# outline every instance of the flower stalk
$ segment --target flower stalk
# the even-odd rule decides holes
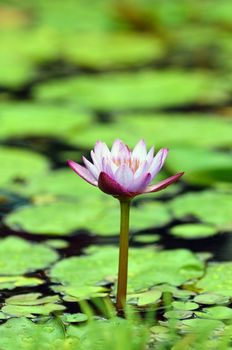
[[[130,204],[130,200],[125,199],[120,201],[120,239],[119,254],[118,277],[117,293],[116,304],[116,308],[119,313],[123,309],[126,302],[127,286],[128,265],[129,231],[129,226]]]

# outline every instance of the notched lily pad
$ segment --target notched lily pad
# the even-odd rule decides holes
[[[228,307],[224,306],[211,306],[213,307],[203,308],[202,312],[195,312],[195,313],[199,318],[203,318],[219,320],[231,320],[232,318],[232,309]]]
[[[14,276],[16,271],[18,274],[22,274],[44,268],[48,266],[52,263],[57,260],[58,254],[52,249],[42,244],[33,244],[23,239],[16,237],[12,236],[0,240],[0,275],[5,276],[9,275]]]
[[[194,297],[194,301],[197,303],[207,305],[212,305],[216,304],[220,305],[227,304],[229,303],[230,299],[228,296],[224,296],[219,294],[213,293],[202,293],[204,294],[200,294]]]

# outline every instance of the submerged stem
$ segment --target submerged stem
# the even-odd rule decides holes
[[[126,301],[127,285],[128,260],[128,255],[129,233],[129,222],[130,204],[130,200],[120,200],[120,207],[121,211],[120,222],[120,242],[119,255],[118,278],[118,283],[117,292],[116,307],[118,311],[123,310]]]

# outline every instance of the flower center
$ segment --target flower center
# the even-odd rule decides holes
[[[140,165],[140,163],[139,159],[126,158],[120,159],[122,158],[114,158],[112,159],[114,163],[114,164],[118,166],[119,167],[123,165],[128,165],[129,167],[132,171],[134,173],[136,172]]]

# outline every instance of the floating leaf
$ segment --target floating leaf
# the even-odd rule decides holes
[[[58,258],[58,254],[52,249],[42,244],[32,244],[27,241],[17,237],[12,236],[0,240],[0,275],[10,275],[15,277],[15,273],[22,274],[44,268],[51,264]]]
[[[42,83],[35,88],[35,94],[38,99],[43,100],[57,100],[76,103],[78,95],[78,105],[99,110],[117,110],[154,107],[158,108],[182,105],[192,103],[201,103],[202,100],[207,101],[214,92],[217,82],[214,77],[205,72],[188,72],[174,69],[163,71],[142,71],[135,74],[124,73],[112,74],[107,74],[96,76],[72,78],[61,81]]]
[[[72,137],[73,133],[76,136],[89,126],[92,118],[88,113],[79,111],[74,108],[50,105],[44,105],[33,103],[9,103],[1,103],[0,120],[1,125],[0,136],[1,138],[24,137],[33,137],[37,136],[46,137],[59,137],[63,141],[67,137]],[[62,117],[62,123],[57,122]]]
[[[182,301],[173,301],[172,303],[172,307],[177,310],[182,310],[189,311],[194,310],[199,308],[199,305],[197,303],[189,301],[184,302]]]
[[[45,157],[33,152],[26,150],[22,150],[14,148],[10,148],[1,146],[0,149],[1,176],[0,181],[0,187],[15,180],[20,180],[24,181],[37,174],[44,171],[48,170],[49,164]]]
[[[157,290],[153,289],[155,290],[150,290],[146,292],[134,294],[129,294],[128,293],[127,298],[129,302],[135,300],[136,300],[136,304],[139,306],[143,306],[151,304],[155,304],[160,300],[162,293],[161,291]]]
[[[232,319],[232,309],[228,307],[224,306],[211,306],[213,307],[204,308],[201,313],[200,311],[194,313],[198,316],[198,317],[203,318],[219,320],[228,320]]]
[[[130,258],[128,282],[128,291],[133,294],[157,284],[168,283],[175,286],[180,285],[187,281],[201,276],[203,272],[203,265],[190,251],[186,250],[164,251],[158,252],[151,248],[130,248]],[[97,288],[109,282],[115,282],[117,274],[118,247],[93,247],[88,250],[88,255],[84,256],[67,258],[56,264],[51,270],[50,275],[53,282],[59,282],[64,285],[57,288],[60,291],[69,294],[70,290],[76,291],[76,297],[82,299],[87,298],[91,296],[91,290],[94,286],[93,294],[102,290]],[[56,285],[53,289],[57,290]]]
[[[171,310],[169,311],[168,311],[164,313],[164,317],[170,319],[184,319],[189,318],[191,317],[193,313],[192,311],[182,310]]]
[[[197,224],[185,224],[177,225],[173,227],[170,229],[170,233],[175,236],[178,237],[186,239],[196,239],[208,237],[212,236],[216,234],[217,234],[217,229],[214,227],[209,225],[203,224],[199,224],[195,223]]]
[[[216,263],[208,266],[206,272],[206,273],[202,279],[196,284],[196,287],[200,289],[202,291],[200,292],[218,293],[219,295],[232,297],[232,263],[230,262],[226,262],[222,263]]]
[[[200,294],[194,297],[194,300],[196,303],[209,305],[218,304],[228,304],[229,302],[229,297],[214,293],[202,293],[204,294]]]
[[[26,231],[32,233],[52,235],[69,235],[75,231],[85,229],[95,234],[106,236],[109,235],[117,235],[119,231],[119,207],[117,202],[103,194],[103,197],[96,197],[84,199],[79,202],[75,200],[69,201],[61,201],[48,204],[34,205],[22,207],[8,215],[4,222],[13,229]],[[152,202],[143,204],[136,208],[132,207],[131,214],[131,230],[136,231],[152,227],[159,227],[166,223],[171,219],[169,213],[164,204],[157,202]],[[62,215],[57,215],[57,213],[62,213]]]
[[[64,313],[61,317],[63,322],[65,323],[69,323],[84,322],[88,320],[88,316],[86,314],[82,313],[76,313],[72,314],[68,313]]]
[[[42,279],[33,277],[15,276],[0,276],[0,289],[13,289],[17,287],[36,286],[43,284],[44,282]]]
[[[133,242],[140,243],[151,243],[149,244],[155,243],[161,239],[160,235],[156,234],[139,234],[141,235],[137,235],[133,236]]]
[[[170,202],[170,207],[176,217],[182,219],[188,216],[193,216],[205,223],[213,225],[217,230],[230,231],[232,227],[231,213],[232,207],[231,194],[227,193],[212,191],[204,191],[199,193],[189,193],[182,195]],[[216,205],[211,205],[214,203]]]
[[[185,181],[193,184],[212,185],[227,183],[231,182],[232,165],[231,164],[231,156],[232,155],[217,151],[211,151],[195,148],[183,147],[185,148],[176,148],[172,155],[172,157],[168,159],[166,165],[168,170],[172,173],[176,172],[183,168],[185,172]]]
[[[16,348],[19,350],[30,350],[34,348],[48,350],[55,350],[58,348],[62,349],[62,345],[65,338],[64,329],[60,320],[56,319],[50,319],[47,321],[43,321],[39,323],[35,323],[25,318],[12,318],[2,325],[0,327],[0,346],[2,349],[13,350]],[[12,333],[14,335],[12,338]]]
[[[22,316],[31,318],[36,317],[33,315],[48,315],[53,312],[65,310],[65,306],[58,304],[59,300],[58,296],[54,296],[40,297],[43,295],[40,293],[29,293],[27,294],[16,295],[5,300],[5,304],[2,308],[2,312],[8,315],[13,316],[22,317]]]

